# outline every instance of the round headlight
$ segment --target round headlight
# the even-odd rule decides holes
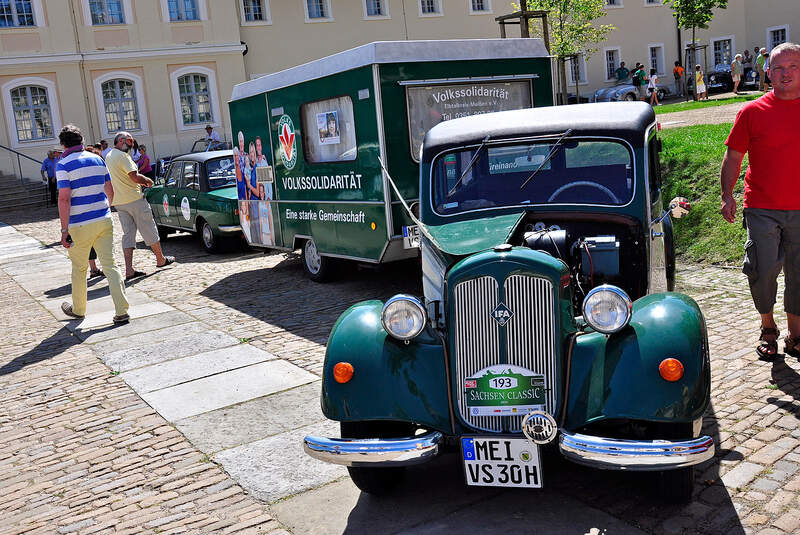
[[[631,317],[632,303],[627,294],[619,288],[611,285],[602,285],[590,290],[583,302],[583,313],[585,321],[596,331],[606,334],[617,332],[627,325]]]
[[[425,326],[426,318],[426,312],[422,303],[416,298],[411,295],[400,294],[393,297],[386,302],[382,310],[381,320],[384,328],[389,334],[395,338],[402,340],[409,340],[419,335]]]

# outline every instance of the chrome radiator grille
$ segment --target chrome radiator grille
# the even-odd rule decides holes
[[[556,332],[553,284],[548,279],[524,275],[512,275],[506,279],[503,285],[504,303],[514,314],[505,326],[506,341],[503,348],[500,341],[500,327],[490,314],[501,301],[497,281],[492,277],[481,277],[456,284],[453,291],[455,339],[454,357],[455,361],[457,403],[462,418],[472,427],[486,431],[499,432],[505,430],[520,431],[523,416],[505,417],[469,416],[464,389],[465,379],[483,368],[502,363],[514,364],[544,375],[546,387],[550,389],[546,394],[546,410],[553,414],[556,407],[556,396],[558,376],[556,366]]]

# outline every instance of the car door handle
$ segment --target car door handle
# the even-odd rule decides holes
[[[174,198],[177,196],[174,194],[173,194],[169,197]]]
[[[191,198],[190,200],[195,201],[197,200],[196,196],[195,198]]]

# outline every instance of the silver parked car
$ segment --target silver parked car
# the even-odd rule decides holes
[[[598,102],[629,101],[634,101],[638,100],[635,86],[628,82],[622,82],[614,86],[597,90],[594,94],[593,101]],[[658,99],[660,101],[672,93],[667,86],[657,86]]]

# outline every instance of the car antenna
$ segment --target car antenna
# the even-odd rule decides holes
[[[572,127],[562,134],[560,138],[556,142],[553,146],[544,160],[540,164],[537,168],[523,183],[520,187],[521,191],[553,157],[561,145],[563,139],[572,133]]]

